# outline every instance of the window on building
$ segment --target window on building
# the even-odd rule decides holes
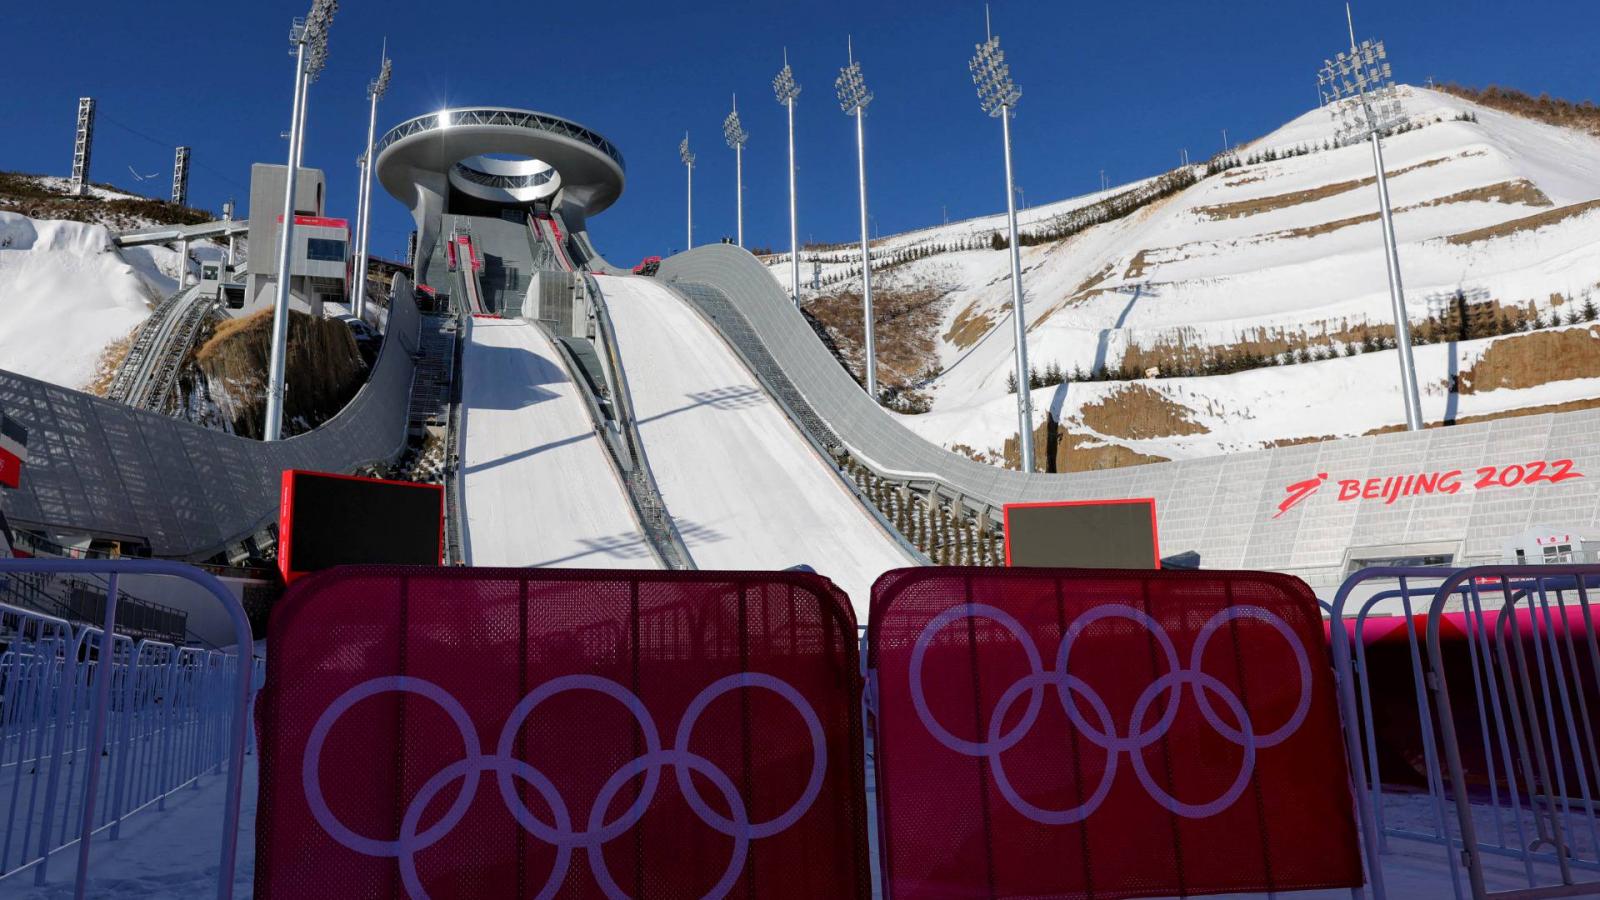
[[[346,242],[342,240],[332,239],[308,238],[307,243],[307,259],[314,261],[345,262]]]
[[[1451,566],[1454,554],[1444,553],[1437,554],[1401,555],[1371,558],[1358,558],[1350,560],[1347,574],[1352,574],[1366,568],[1381,567],[1418,567]]]

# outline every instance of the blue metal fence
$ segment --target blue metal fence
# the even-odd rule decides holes
[[[260,674],[245,613],[236,598],[213,576],[183,564],[142,560],[0,559],[0,576],[64,573],[105,576],[104,622],[98,627],[73,624],[30,609],[0,605],[0,795],[9,805],[0,822],[0,876],[20,877],[29,868],[36,886],[48,882],[53,854],[76,842],[75,896],[85,896],[91,843],[99,835],[116,841],[125,817],[153,806],[160,811],[174,791],[199,788],[201,775],[226,773],[227,791],[221,825],[217,897],[231,897],[236,855],[243,758],[247,750],[249,704]],[[233,652],[187,647],[117,633],[118,578],[126,575],[161,576],[185,580],[204,588],[227,610],[234,626],[236,646]]]

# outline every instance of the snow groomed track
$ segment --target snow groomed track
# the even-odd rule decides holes
[[[657,564],[634,516],[624,488],[603,447],[579,390],[561,364],[556,348],[538,327],[521,321],[473,317],[463,363],[463,507],[466,563],[476,566],[549,566],[603,568],[654,568]]]
[[[715,330],[676,295],[651,279],[609,276],[597,278],[616,330],[623,364],[627,367],[637,424],[661,493],[697,566],[704,569],[780,569],[804,563],[834,581],[859,603],[869,597],[871,584],[883,571],[915,563],[891,535],[873,518],[793,425]]]

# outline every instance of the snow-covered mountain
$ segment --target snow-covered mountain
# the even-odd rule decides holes
[[[152,303],[174,290],[177,282],[164,272],[175,271],[177,253],[160,248],[115,249],[109,231],[100,224],[30,219],[14,213],[0,212],[0,368],[72,388],[85,389],[100,376],[101,357],[108,347],[124,339],[149,315]]]
[[[68,195],[66,178],[6,174],[0,188],[0,204],[34,212],[34,217],[0,209],[0,368],[71,388],[96,390],[103,387],[119,361],[135,328],[146,319],[154,305],[177,289],[178,252],[160,246],[116,248],[110,230],[150,226],[160,221],[141,211],[158,207],[165,213],[190,211],[94,184],[83,199]],[[206,243],[191,247],[192,258],[214,257],[220,250]],[[81,221],[44,217],[53,215],[70,216]],[[5,189],[17,189],[13,197]]]
[[[1033,208],[1021,215],[1030,361],[1041,373],[1058,369],[1070,382],[1035,389],[1034,408],[1057,419],[1064,467],[1076,469],[1205,455],[1389,429],[1403,424],[1389,294],[1369,145],[1335,147],[1330,112],[1318,109],[1237,150],[1238,166],[1178,173],[1189,186],[1116,219],[1030,246],[1026,236],[1064,223],[1066,217],[1148,183]],[[1383,141],[1409,318],[1425,345],[1415,350],[1425,416],[1434,423],[1541,408],[1600,404],[1600,326],[1592,326],[1600,278],[1600,138],[1531,121],[1436,91],[1401,88],[1407,126]],[[904,421],[931,440],[999,462],[1016,433],[1015,397],[1006,390],[1013,363],[1008,254],[989,248],[1005,218],[994,216],[884,238],[872,245],[893,283],[936,286],[946,296],[932,368],[941,372],[921,386],[932,410]],[[846,275],[850,251],[822,252],[824,280]],[[773,277],[787,283],[786,257],[773,257]],[[849,279],[821,292],[853,287]]]

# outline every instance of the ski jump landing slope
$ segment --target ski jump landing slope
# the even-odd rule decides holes
[[[832,579],[861,605],[869,598],[871,584],[883,571],[915,563],[848,490],[715,331],[675,294],[649,278],[599,277],[599,282],[613,322],[629,382],[638,428],[663,498],[696,564],[703,569],[777,569],[803,564]]]
[[[467,563],[476,566],[545,566],[603,568],[656,568],[656,563],[576,385],[570,379],[548,337],[534,325],[514,320],[473,318],[463,363],[463,507]]]

